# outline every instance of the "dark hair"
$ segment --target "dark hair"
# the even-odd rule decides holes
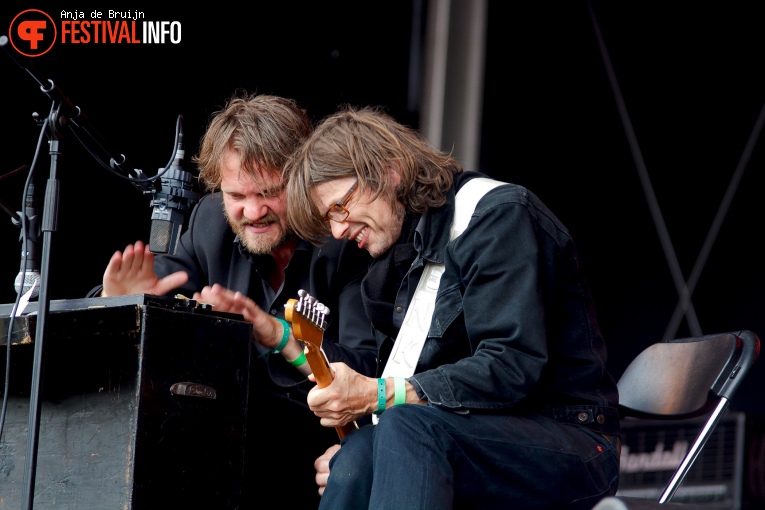
[[[402,125],[378,107],[355,108],[346,105],[336,113],[325,118],[297,151],[292,156],[285,167],[285,180],[287,184],[288,221],[299,235],[315,243],[323,242],[331,233],[329,225],[323,218],[325,211],[320,211],[313,201],[311,191],[313,187],[324,182],[347,177],[358,178],[359,192],[371,190],[374,197],[383,196],[401,201],[408,212],[423,213],[429,208],[443,205],[446,200],[446,193],[452,187],[454,174],[462,172],[461,164],[449,154],[436,149],[425,138],[412,128]],[[400,176],[400,184],[394,187],[390,170],[396,171]]]

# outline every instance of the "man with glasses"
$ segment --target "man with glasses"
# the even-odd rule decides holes
[[[325,222],[334,221],[340,223],[344,222],[346,220],[350,213],[346,207],[358,185],[358,181],[355,181],[351,187],[339,201],[331,206],[325,215]]]
[[[316,480],[322,493],[320,509],[556,509],[591,509],[599,499],[616,492],[619,470],[619,426],[617,385],[606,369],[606,350],[578,253],[567,229],[532,192],[518,185],[495,181],[475,172],[464,172],[457,160],[431,146],[423,137],[376,108],[346,108],[324,120],[286,165],[288,220],[302,237],[318,243],[329,236],[354,243],[375,258],[361,285],[364,305],[376,333],[384,368],[377,378],[362,374],[341,362],[331,364],[336,378],[324,388],[313,387],[307,401],[324,426],[337,427],[373,414],[377,421],[351,432],[316,460]]]
[[[257,348],[253,360],[247,440],[248,467],[255,482],[249,487],[266,489],[269,494],[287,496],[292,507],[315,508],[319,502],[313,481],[313,460],[338,438],[333,430],[322,427],[305,403],[307,391],[314,385],[306,377],[311,371],[301,347],[284,318],[284,304],[304,288],[332,310],[322,345],[328,360],[346,363],[362,373],[375,374],[377,349],[361,302],[360,282],[367,269],[370,257],[344,242],[333,241],[318,247],[298,238],[286,222],[287,205],[281,171],[289,156],[313,129],[305,111],[290,100],[274,96],[239,93],[231,97],[224,109],[213,116],[194,161],[199,165],[199,177],[209,191],[194,208],[174,255],[155,255],[140,241],[113,255],[103,276],[103,287],[91,293],[106,296],[147,293],[161,295],[176,291],[201,302],[213,304],[216,310],[241,314],[253,324],[253,339]],[[277,451],[260,465],[265,452]]]

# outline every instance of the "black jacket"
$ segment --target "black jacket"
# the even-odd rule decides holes
[[[600,432],[617,433],[618,423],[615,407],[618,401],[617,386],[606,368],[606,346],[599,329],[593,301],[578,252],[568,230],[536,196],[524,187],[507,183],[488,192],[478,203],[467,228],[457,239],[449,243],[449,232],[454,212],[455,189],[450,192],[446,204],[419,217],[410,217],[398,244],[374,262],[363,288],[369,314],[375,324],[382,353],[389,351],[427,261],[446,265],[438,289],[432,322],[411,382],[430,403],[457,411],[540,412],[578,417],[580,408],[596,409],[587,416],[606,415],[606,423],[588,423]],[[455,190],[480,173],[466,172],[456,176]],[[384,278],[397,280],[388,291],[372,295]],[[385,261],[402,253],[410,254],[393,261]],[[375,299],[389,303],[387,307],[372,303]]]

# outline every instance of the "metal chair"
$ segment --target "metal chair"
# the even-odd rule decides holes
[[[742,331],[671,340],[654,344],[642,351],[629,365],[619,380],[620,414],[622,419],[678,420],[705,417],[703,426],[694,442],[673,474],[657,502],[647,500],[639,501],[635,498],[617,497],[604,498],[593,510],[619,510],[629,508],[641,509],[656,508],[669,502],[672,498],[728,407],[731,398],[759,354],[760,344],[758,337],[750,331]],[[666,507],[691,509],[697,506],[678,503]]]
[[[668,503],[662,504],[658,502],[650,500],[643,500],[635,498],[615,497],[606,498],[600,501],[593,509],[594,510],[689,510],[710,510],[709,505],[698,504],[676,503]]]

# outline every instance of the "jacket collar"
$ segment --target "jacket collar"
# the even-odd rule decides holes
[[[443,206],[429,210],[421,216],[417,225],[414,237],[414,245],[421,257],[429,262],[439,264],[443,263],[446,246],[450,240],[450,233],[454,215],[456,190],[460,189],[465,183],[474,178],[486,176],[482,173],[474,172],[463,172],[454,176],[454,185],[447,193],[446,202]]]
[[[431,263],[440,264],[444,262],[444,251],[449,240],[449,236],[455,205],[455,195],[454,186],[447,192],[447,201],[443,206],[430,209],[421,215],[415,230],[414,241],[414,246],[420,257]]]

